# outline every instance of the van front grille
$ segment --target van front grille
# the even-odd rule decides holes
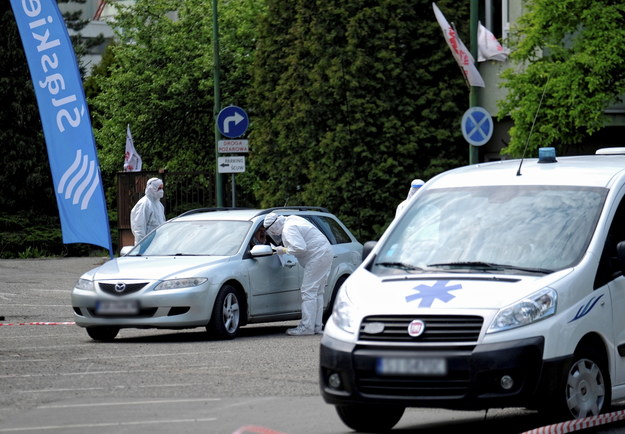
[[[470,343],[477,343],[483,323],[483,318],[479,316],[461,315],[382,315],[365,317],[360,327],[359,340],[363,341],[384,342],[435,343],[449,343],[453,342]],[[421,320],[424,324],[424,329],[421,335],[414,337],[408,334],[408,330],[410,323],[415,320]]]

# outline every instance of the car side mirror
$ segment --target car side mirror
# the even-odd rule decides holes
[[[618,261],[620,268],[620,269],[625,275],[625,241],[622,241],[618,243],[616,248]]]
[[[273,251],[270,245],[257,245],[253,246],[250,252],[252,256],[257,257],[267,256],[271,256],[273,253]]]
[[[364,261],[375,247],[377,243],[377,241],[368,241],[363,245],[362,256],[362,260]]]

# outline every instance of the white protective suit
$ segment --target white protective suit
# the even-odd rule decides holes
[[[284,247],[276,247],[276,254],[288,253],[295,256],[304,269],[301,291],[302,299],[302,319],[296,328],[287,330],[287,334],[294,335],[309,335],[322,333],[322,323],[325,287],[330,273],[333,259],[333,251],[329,242],[323,233],[307,220],[298,216],[291,216],[285,217],[271,212],[265,217],[264,224],[268,234],[274,238],[280,235]]]
[[[135,245],[139,243],[148,233],[165,222],[165,216],[164,207],[160,200],[163,196],[164,190],[158,188],[163,185],[163,181],[158,178],[150,178],[146,184],[145,195],[135,205],[132,209],[130,215],[130,219],[131,229],[135,239]]]
[[[399,215],[403,209],[407,204],[412,196],[417,192],[420,187],[424,185],[424,181],[420,179],[415,179],[411,182],[411,186],[408,193],[407,198],[403,201],[397,206],[396,213],[395,217],[399,216]]]

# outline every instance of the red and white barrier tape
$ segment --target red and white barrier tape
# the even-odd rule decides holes
[[[0,323],[0,326],[9,326],[30,325],[75,325],[75,322],[71,321],[72,322],[32,322],[10,323]]]
[[[568,421],[542,427],[527,431],[521,434],[562,434],[576,431],[614,422],[621,420],[625,420],[625,410],[619,410],[619,411],[578,419]]]

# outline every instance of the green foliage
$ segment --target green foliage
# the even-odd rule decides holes
[[[19,209],[38,210],[44,213],[55,211],[55,205],[50,173],[38,110],[28,67],[15,20],[9,2],[0,2],[0,25],[3,30],[0,34],[0,97],[4,103],[0,115],[0,141],[3,145],[3,157],[0,161],[0,183],[4,187],[0,196],[0,209]]]
[[[511,59],[524,66],[517,69],[509,69],[502,74],[503,86],[509,89],[508,97],[500,102],[500,118],[511,116],[515,126],[510,130],[511,142],[504,152],[520,157],[528,142],[528,154],[542,146],[555,146],[559,153],[566,153],[568,147],[582,142],[585,138],[604,127],[605,118],[603,114],[606,107],[615,102],[625,91],[625,33],[622,26],[625,21],[625,3],[608,0],[572,0],[555,2],[548,0],[535,0],[527,3],[527,9],[514,32]],[[535,119],[535,125],[529,144],[527,139]]]
[[[443,170],[463,163],[466,146],[456,125],[468,103],[467,90],[435,20],[430,1],[381,0],[373,2],[328,0],[284,2],[269,0],[267,13],[262,24],[253,77],[255,124],[249,140],[254,144],[248,166],[258,177],[256,195],[262,205],[302,204],[326,206],[339,215],[360,239],[377,238],[394,216],[396,205],[405,198],[411,179],[418,177],[426,179]],[[467,11],[454,17],[468,23]],[[440,7],[445,8],[447,2],[440,2]]]
[[[250,149],[246,172],[237,176],[237,206],[321,205],[340,216],[361,240],[378,238],[392,218],[397,204],[404,199],[412,178],[428,179],[444,170],[467,162],[468,148],[457,125],[468,104],[468,91],[434,17],[430,0],[294,0],[286,3],[275,0],[220,0],[219,12],[221,107],[232,104],[244,107],[250,116]],[[116,173],[122,169],[126,128],[130,124],[136,147],[143,160],[145,170],[212,170],[215,166],[212,3],[205,0],[137,0],[131,9],[118,5],[121,12],[116,21],[117,43],[110,46],[103,61],[85,85],[93,121],[112,227],[116,218]],[[16,186],[16,194],[0,197],[6,207],[20,195],[41,195],[30,203],[45,215],[56,215],[43,138],[33,126],[38,116],[23,54],[1,51],[5,101],[17,101],[3,121],[8,130],[4,141],[22,140],[11,156],[18,168],[0,173],[6,185]],[[466,40],[469,9],[449,0],[436,2],[450,20],[460,24],[458,31]],[[16,245],[15,251],[26,255],[51,251],[43,244]],[[15,28],[1,39],[3,44],[16,43]],[[22,189],[29,176],[38,182],[34,188]],[[23,137],[13,131],[20,127]]]
[[[103,250],[86,244],[63,244],[58,216],[52,217],[25,211],[9,212],[0,212],[0,258],[6,259],[17,258],[27,258],[53,256],[88,256],[97,252],[103,252]]]

